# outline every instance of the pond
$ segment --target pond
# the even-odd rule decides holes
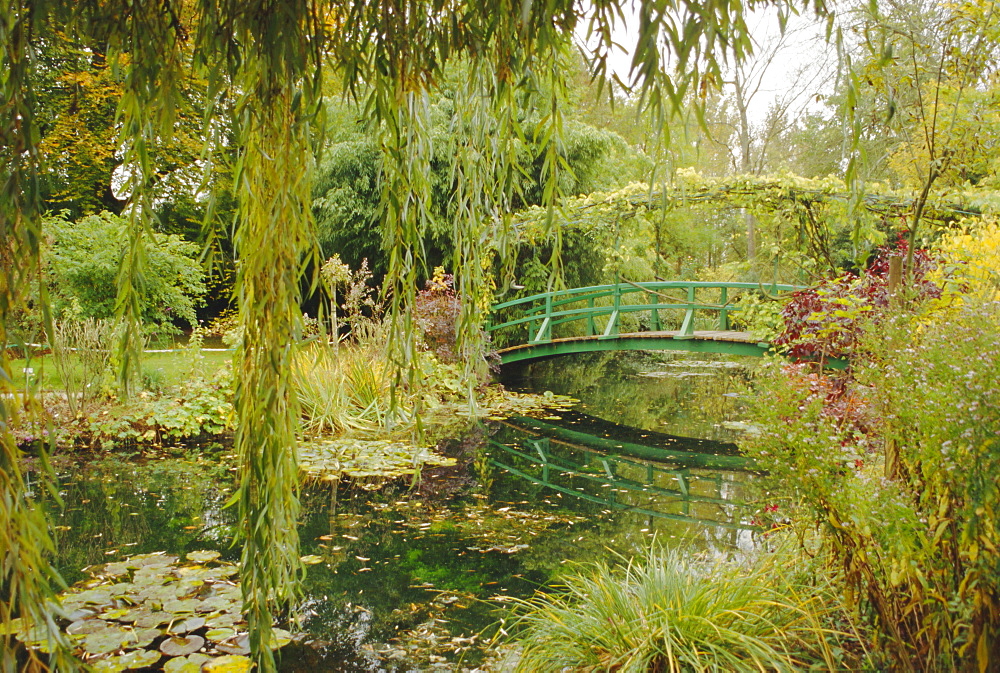
[[[311,558],[302,606],[302,628],[313,640],[310,647],[294,646],[281,658],[284,671],[472,670],[499,656],[489,642],[511,601],[550,584],[571,564],[642,553],[653,540],[719,556],[752,546],[752,505],[746,501],[745,484],[751,476],[736,449],[750,385],[747,363],[734,357],[675,354],[606,353],[563,357],[508,372],[504,384],[515,389],[571,395],[581,401],[574,408],[545,418],[491,421],[444,447],[458,461],[454,467],[425,470],[418,482],[371,490],[368,485],[305,488],[302,493],[301,552]],[[136,463],[110,458],[58,471],[64,509],[55,511],[57,565],[69,584],[84,578],[83,568],[143,553],[216,550],[235,562],[240,552],[231,546],[235,511],[223,507],[232,493],[235,456],[224,447]]]

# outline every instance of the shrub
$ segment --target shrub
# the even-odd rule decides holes
[[[48,284],[56,317],[64,317],[108,319],[114,316],[117,297],[116,282],[120,259],[127,241],[127,223],[121,217],[106,212],[70,222],[59,216],[47,217],[44,223],[47,243]],[[205,292],[204,273],[198,261],[199,247],[175,235],[154,233],[147,238],[144,263],[141,316],[147,332],[177,333],[176,320],[194,327],[197,323],[195,309]]]
[[[810,359],[849,355],[857,351],[864,326],[868,322],[879,322],[887,316],[890,304],[889,277],[890,258],[906,257],[907,243],[902,237],[896,245],[888,244],[878,249],[869,268],[859,276],[849,273],[834,279],[827,279],[810,288],[793,293],[782,311],[785,327],[773,344],[796,359]],[[932,279],[936,264],[926,250],[914,250],[914,267],[907,279],[907,293],[912,300],[921,301],[940,297],[943,289]]]
[[[995,300],[1000,299],[1000,221],[979,221],[978,226],[968,223],[961,230],[948,233],[937,242],[936,249],[945,255],[952,264],[951,272],[960,280],[960,286],[973,290],[983,298]]]
[[[984,327],[1000,321],[1000,303],[968,301],[946,321],[927,322],[919,315],[901,314],[864,333],[858,342],[871,359],[854,363],[854,375],[834,384],[806,378],[801,368],[776,371],[762,381],[755,422],[763,431],[743,446],[770,473],[768,489],[794,501],[795,520],[803,529],[817,527],[835,562],[831,570],[842,576],[846,593],[878,633],[874,644],[898,670],[995,670],[1000,660],[1000,472],[1000,334]]]
[[[229,370],[220,370],[211,380],[195,379],[188,382],[172,395],[154,396],[144,392],[137,402],[115,413],[100,416],[90,422],[88,430],[92,441],[106,448],[136,444],[162,445],[215,437],[232,431],[235,426],[235,412],[232,401],[233,396],[232,377]]]
[[[460,301],[454,290],[454,276],[444,272],[443,267],[436,267],[434,273],[434,277],[426,282],[425,289],[417,294],[414,306],[415,321],[423,336],[424,341],[435,355],[443,362],[455,362],[457,358],[457,324],[461,310]]]
[[[733,308],[738,310],[731,315],[730,321],[733,329],[749,331],[760,341],[773,341],[784,330],[783,303],[762,297],[759,292],[747,292],[740,295],[733,304]]]

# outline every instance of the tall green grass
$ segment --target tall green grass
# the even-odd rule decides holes
[[[414,354],[417,377],[398,377],[381,340],[366,338],[335,345],[314,342],[301,347],[294,360],[293,377],[302,415],[303,434],[317,436],[359,432],[363,433],[404,432],[414,429],[419,414],[446,401],[464,400],[465,388],[461,383],[462,371],[457,365],[440,362],[431,351],[419,351]]]
[[[349,431],[378,429],[385,424],[391,389],[391,375],[380,349],[370,346],[342,345],[337,349],[323,344],[312,344],[301,349],[296,355],[294,362],[293,377],[302,415],[302,431],[308,435],[340,434]]]
[[[766,556],[751,566],[721,563],[710,565],[693,560],[682,551],[659,549],[617,568],[601,563],[585,566],[562,580],[563,585],[517,605],[511,634],[522,649],[517,671],[604,671],[635,672],[768,671],[847,670],[839,642],[844,637],[828,626],[839,616],[836,598],[818,587],[794,582],[795,574]]]

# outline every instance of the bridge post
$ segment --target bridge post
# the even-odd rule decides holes
[[[729,331],[729,324],[728,315],[729,309],[726,307],[728,303],[728,288],[724,286],[721,289],[719,304],[721,306],[717,323],[717,329],[720,331]]]
[[[617,337],[619,334],[619,325],[618,325],[621,296],[621,286],[616,284],[613,294],[613,311],[609,319],[602,337],[605,338]]]
[[[651,308],[650,330],[657,332],[661,331],[661,325],[657,308]],[[659,297],[651,291],[648,294],[650,304],[655,306],[659,301]]]
[[[674,338],[690,338],[694,336],[694,318],[695,286],[690,284],[687,289],[687,297],[688,307],[680,331]]]
[[[550,482],[549,471],[549,463],[547,451],[550,451],[550,441],[548,437],[544,437],[538,439],[530,440],[529,443],[535,450],[539,456],[542,464],[542,481],[546,484]]]
[[[596,325],[594,319],[593,313],[591,311],[588,315],[587,320],[588,336],[592,336],[596,335],[597,331]],[[595,305],[595,301],[592,296],[588,298],[588,308],[593,309]]]
[[[538,343],[551,341],[551,326],[552,304],[552,295],[551,292],[545,295],[545,309],[544,318],[538,330],[533,339],[529,339],[529,343]]]

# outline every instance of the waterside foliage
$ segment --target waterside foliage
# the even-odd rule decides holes
[[[631,560],[617,568],[602,564],[580,567],[563,578],[558,586],[516,606],[513,622],[507,626],[522,649],[517,671],[610,670],[637,673],[651,671],[799,671],[814,665],[834,671],[850,664],[839,641],[848,637],[831,627],[842,617],[828,585],[815,585],[794,567],[790,554],[761,554],[752,565],[700,561],[679,549],[666,550],[653,547],[645,558]]]
[[[769,473],[769,497],[783,501],[782,510],[799,530],[817,529],[831,559],[827,572],[837,578],[858,615],[873,627],[875,652],[893,670],[992,670],[1000,659],[1000,572],[1000,529],[997,522],[1000,499],[996,476],[1000,471],[1000,399],[995,383],[1000,377],[1000,335],[982,325],[994,325],[1000,317],[1000,304],[968,298],[959,309],[899,311],[896,316],[864,331],[860,339],[869,357],[856,361],[851,374],[834,380],[802,368],[773,365],[762,384],[756,416],[763,432],[750,441],[749,451]]]

